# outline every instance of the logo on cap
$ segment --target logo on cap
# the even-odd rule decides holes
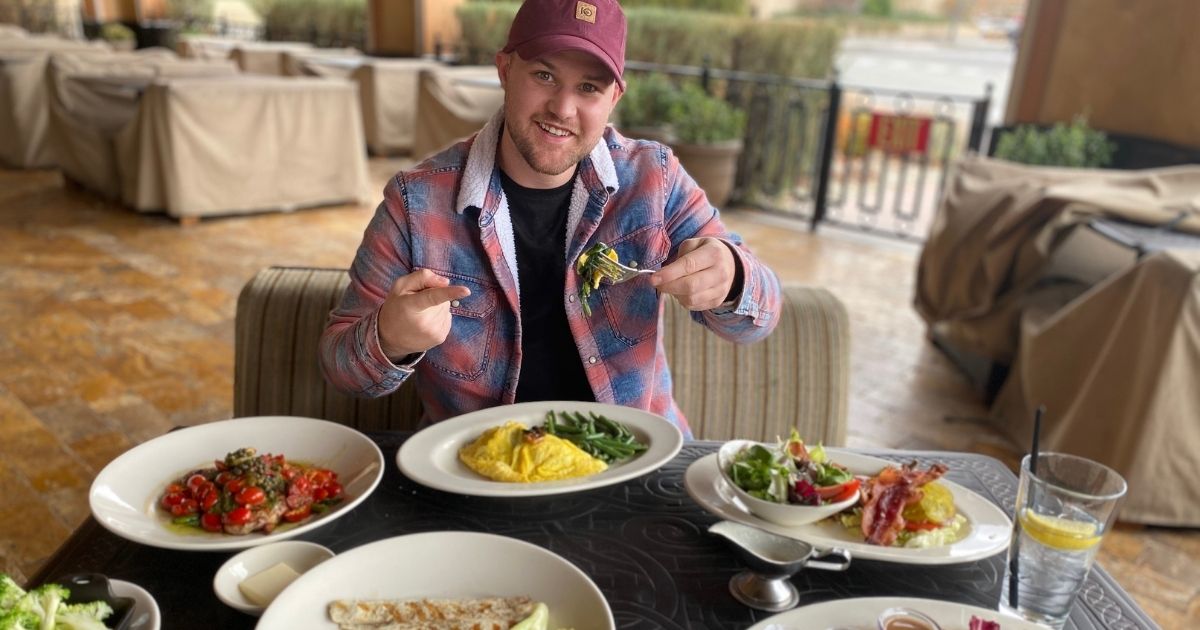
[[[576,5],[575,19],[588,22],[594,24],[596,23],[596,14],[597,8],[595,5],[579,0]]]

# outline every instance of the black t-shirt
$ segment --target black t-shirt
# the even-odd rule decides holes
[[[551,400],[571,400],[594,401],[594,395],[588,383],[575,341],[569,327],[563,299],[567,269],[566,260],[566,225],[574,179],[559,187],[551,189],[532,189],[521,186],[501,172],[501,181],[507,200],[513,227],[519,281],[522,330],[522,366],[516,392],[516,402]]]

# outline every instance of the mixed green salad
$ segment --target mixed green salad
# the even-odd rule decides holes
[[[822,444],[808,449],[794,428],[789,438],[780,442],[773,448],[756,444],[740,450],[733,458],[728,473],[734,484],[756,498],[776,503],[815,506],[842,502],[857,495],[861,482],[843,467],[829,460]]]
[[[0,630],[106,630],[105,621],[114,611],[106,602],[99,601],[77,604],[65,603],[70,596],[70,590],[58,584],[48,584],[26,591],[7,574],[0,574]]]

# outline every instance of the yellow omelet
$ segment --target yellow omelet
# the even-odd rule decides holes
[[[589,455],[574,444],[555,435],[543,434],[535,439],[526,438],[526,426],[516,421],[508,421],[504,425],[487,430],[473,442],[463,447],[459,452],[459,459],[472,470],[490,479],[505,482],[537,482],[576,478],[601,472],[607,468],[607,464]]]

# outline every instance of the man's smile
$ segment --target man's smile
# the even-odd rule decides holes
[[[575,134],[574,133],[566,129],[538,121],[534,123],[545,132],[556,137],[567,137]]]

